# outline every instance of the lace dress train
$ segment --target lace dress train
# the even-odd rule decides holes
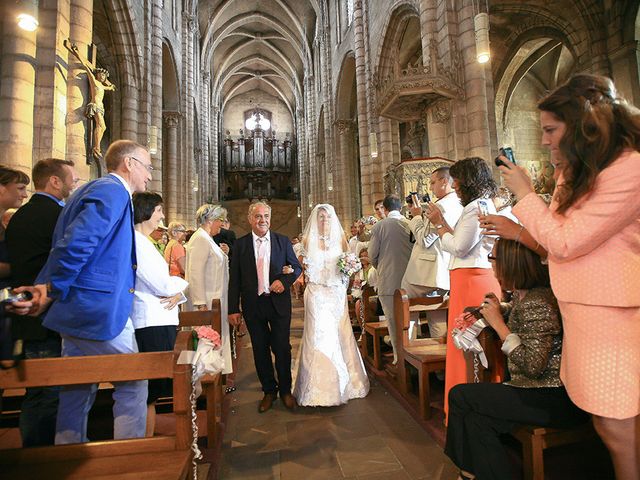
[[[334,406],[346,403],[351,399],[364,397],[368,394],[370,385],[350,323],[346,298],[346,286],[342,284],[336,285],[323,285],[308,282],[304,295],[305,312],[303,337],[297,361],[297,372],[293,394],[301,406]]]

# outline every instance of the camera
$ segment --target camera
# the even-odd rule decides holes
[[[26,291],[21,293],[14,293],[10,287],[8,287],[0,290],[0,304],[6,304],[18,302],[23,301],[27,301],[32,300],[33,296],[30,292]]]
[[[431,201],[430,197],[427,193],[421,196],[416,192],[409,192],[409,194],[405,199],[406,203],[412,205],[413,205],[413,197],[414,195],[418,196],[420,201],[423,204],[432,202]]]
[[[511,147],[503,147],[499,149],[499,156],[495,158],[494,161],[497,166],[504,166],[510,169],[509,165],[499,158],[500,155],[506,157],[512,164],[516,164],[515,156]]]

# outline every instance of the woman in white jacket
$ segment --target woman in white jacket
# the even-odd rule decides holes
[[[214,242],[212,237],[219,234],[222,224],[227,219],[227,210],[218,205],[204,204],[196,211],[196,221],[199,227],[191,237],[186,246],[186,255],[185,278],[189,283],[189,288],[187,293],[188,301],[187,309],[194,310],[210,310],[213,299],[219,299],[221,306],[221,336],[223,344],[223,356],[225,364],[222,374],[228,374],[232,372],[231,344],[227,316],[227,301],[229,276],[228,247],[223,249]]]
[[[136,285],[131,315],[139,351],[144,352],[173,350],[176,338],[179,320],[176,306],[186,300],[182,292],[189,284],[181,278],[169,275],[169,268],[161,253],[157,250],[149,236],[164,217],[162,207],[162,196],[151,192],[140,192],[133,195],[135,241],[137,261],[136,274]],[[153,436],[155,424],[155,403],[158,398],[172,395],[172,384],[170,379],[149,380],[146,436]]]

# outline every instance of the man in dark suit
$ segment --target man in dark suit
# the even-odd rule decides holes
[[[270,409],[279,392],[284,405],[289,409],[295,409],[296,403],[291,393],[291,349],[290,340],[291,306],[290,287],[302,271],[289,240],[286,236],[270,231],[271,208],[263,202],[256,202],[250,206],[248,217],[252,232],[238,239],[234,245],[234,254],[231,259],[231,268],[228,301],[228,317],[230,324],[236,326],[241,323],[240,302],[242,300],[242,311],[252,342],[255,366],[264,394],[258,409],[261,414]],[[272,351],[275,357],[276,379],[271,358]]]
[[[53,232],[58,218],[66,200],[76,186],[78,179],[73,162],[54,158],[48,158],[37,162],[32,171],[32,177],[36,191],[29,201],[14,214],[6,230],[6,238],[12,274],[11,283],[13,287],[33,284],[39,272],[46,262],[51,248]],[[53,387],[27,389],[22,405],[19,423],[23,446],[27,447],[53,444],[58,403],[58,387]],[[42,317],[22,317],[13,319],[13,338],[22,340],[24,355],[26,359],[59,357],[61,352],[61,340],[59,334],[42,326]]]
[[[222,225],[222,227],[219,233],[213,237],[214,242],[218,245],[225,250],[222,244],[227,245],[228,249],[226,252],[230,259],[232,254],[234,244],[236,240],[236,236],[234,231],[230,229],[230,221],[227,219]]]

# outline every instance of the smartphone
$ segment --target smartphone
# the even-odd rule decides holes
[[[479,201],[478,199],[478,205],[479,211],[481,215],[485,216],[490,214],[488,205],[487,200],[480,199]]]
[[[497,166],[505,166],[508,168],[510,167],[502,161],[499,156],[503,156],[507,158],[512,164],[516,164],[515,156],[511,147],[503,147],[499,149],[499,155],[494,161]]]

